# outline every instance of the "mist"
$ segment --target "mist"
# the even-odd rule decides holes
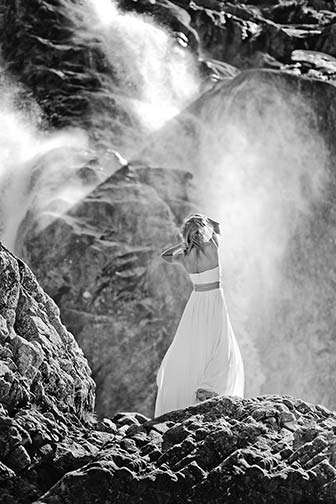
[[[49,214],[48,222],[80,200],[90,189],[87,183],[76,176],[77,170],[87,162],[93,155],[89,148],[87,134],[77,129],[68,129],[57,132],[44,131],[41,111],[37,105],[27,93],[10,79],[5,77],[3,71],[0,92],[0,191],[1,195],[0,212],[0,222],[1,240],[11,250],[15,251],[18,229],[28,210],[43,210]]]
[[[332,357],[335,351],[335,316],[331,308],[335,297],[335,223],[330,212],[330,193],[332,158],[324,130],[328,120],[323,89],[316,89],[316,97],[309,85],[299,87],[294,76],[254,71],[243,74],[230,84],[221,84],[204,96],[180,118],[169,125],[144,151],[144,156],[152,162],[172,168],[187,169],[194,175],[192,197],[196,209],[221,222],[221,257],[224,289],[234,329],[241,348],[245,365],[247,395],[266,393],[291,394],[335,407],[336,397],[334,392],[335,368]],[[162,139],[163,150],[155,149]]]
[[[208,187],[199,195],[202,209],[222,222],[222,257],[225,287],[235,328],[239,335],[244,354],[248,380],[246,387],[249,394],[264,392],[271,393],[295,393],[301,396],[304,381],[294,367],[299,356],[295,350],[297,336],[304,328],[291,326],[292,336],[290,343],[283,337],[289,316],[302,308],[297,299],[298,294],[292,287],[286,276],[286,261],[288,249],[299,231],[302,222],[313,215],[315,205],[322,197],[327,178],[328,151],[321,137],[302,119],[308,115],[308,105],[297,97],[294,105],[291,96],[275,88],[272,93],[261,85],[258,90],[260,94],[248,103],[246,108],[237,111],[234,94],[226,103],[225,119],[221,120],[222,105],[214,100],[211,105],[215,124],[214,130],[207,131],[200,149],[201,157],[198,182],[207,179]],[[286,300],[287,310],[280,319],[276,314],[280,300]],[[258,350],[258,362],[251,358],[251,336]],[[291,361],[291,383],[287,384],[282,374],[288,372],[287,365]],[[272,358],[276,376],[271,378],[266,370]],[[303,291],[301,296],[313,306],[315,301]],[[279,345],[278,355],[271,349]],[[305,354],[309,354],[308,341]],[[255,376],[259,367],[259,377]]]

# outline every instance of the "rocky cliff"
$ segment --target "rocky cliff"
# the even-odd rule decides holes
[[[31,502],[57,480],[59,475],[57,467],[53,473],[48,471],[48,459],[57,451],[60,464],[59,470],[65,461],[62,446],[64,440],[77,439],[85,425],[89,423],[94,411],[94,384],[87,362],[73,337],[61,323],[57,306],[41,288],[29,268],[1,245],[0,254],[0,414],[1,432],[0,436],[1,502]]]

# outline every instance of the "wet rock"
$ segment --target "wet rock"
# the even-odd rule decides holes
[[[107,148],[120,146],[124,139],[130,149],[126,131],[132,132],[133,148],[136,137],[143,138],[138,118],[129,107],[124,106],[126,97],[138,87],[139,74],[131,85],[119,71],[118,64],[112,65],[102,48],[102,42],[94,28],[90,35],[86,34],[95,23],[91,7],[72,0],[64,0],[48,1],[33,0],[29,3],[18,1],[13,3],[1,2],[1,54],[8,63],[7,68],[11,75],[18,79],[34,97],[43,112],[44,122],[53,128],[78,127],[86,131],[93,142]],[[110,97],[105,88],[106,81],[110,81],[111,89],[121,88]],[[115,127],[111,127],[111,118],[115,119]]]
[[[311,51],[297,50],[292,52],[292,58],[293,62],[299,63],[300,67],[301,74],[304,74],[308,76],[315,77],[319,75],[322,80],[323,75],[325,79],[327,75],[331,77],[336,76],[336,59],[329,55],[316,51]]]

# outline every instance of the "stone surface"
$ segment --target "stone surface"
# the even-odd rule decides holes
[[[85,429],[85,425],[89,425],[94,412],[94,384],[87,362],[73,337],[60,321],[58,308],[48,295],[42,290],[29,268],[1,245],[0,250],[0,462],[0,485],[1,503],[31,502],[52,484],[60,473],[61,467],[56,468],[44,479],[50,457],[58,451],[64,438],[78,438],[79,447]]]
[[[131,139],[134,145],[142,142],[144,138],[140,122],[129,105],[125,105],[128,98],[136,99],[140,97],[142,76],[135,63],[126,77],[119,67],[125,65],[116,56],[111,59],[104,40],[94,27],[92,13],[82,2],[66,0],[38,0],[9,2],[2,0],[0,6],[2,25],[1,36],[3,56],[7,62],[8,69],[31,90],[44,111],[46,120],[54,127],[79,126],[90,131],[91,138],[104,147],[111,144],[116,148],[131,152]],[[168,0],[120,0],[120,9],[151,16],[161,25],[169,29],[181,47],[190,47],[204,80],[204,90],[211,82],[227,77],[227,72],[222,73],[218,70],[221,64],[231,65],[239,69],[256,68],[283,68],[306,75],[306,66],[299,63],[292,65],[291,53],[296,50],[318,51],[334,56],[335,8],[331,1],[321,8],[319,2],[295,1],[250,2],[243,4],[236,2],[218,2],[214,0],[198,0],[194,2],[175,2]],[[320,67],[318,72],[311,74],[312,78],[334,81],[334,75]],[[118,42],[121,53],[128,53],[121,37]]]
[[[28,405],[34,405],[39,408],[59,412],[77,414],[80,419],[93,411],[94,401],[94,386],[86,360],[73,337],[62,324],[59,317],[59,309],[51,299],[43,291],[28,267],[21,260],[17,259],[2,246],[0,252],[1,265],[0,270],[1,277],[0,284],[1,345],[1,403],[11,413]]]
[[[152,420],[129,414],[114,417],[117,433],[88,463],[67,474],[37,501],[38,504],[103,503],[115,502],[122,503],[207,503],[213,504],[222,502],[235,503],[298,503],[336,502],[335,491],[336,463],[336,415],[322,407],[284,396],[265,396],[247,400],[220,397],[201,403],[194,407],[174,412]],[[90,439],[100,434],[91,434]]]
[[[103,151],[113,148],[122,152],[126,157],[136,152],[148,134],[148,130],[135,106],[136,102],[143,103],[143,110],[153,105],[146,93],[162,93],[156,83],[147,85],[150,78],[143,70],[144,62],[141,54],[147,51],[156,61],[157,67],[161,62],[155,53],[157,46],[164,42],[155,40],[156,32],[139,21],[134,23],[134,34],[128,33],[126,25],[121,22],[112,23],[111,34],[104,32],[104,22],[100,24],[94,8],[94,3],[75,0],[33,0],[29,2],[0,0],[0,29],[1,52],[8,73],[21,82],[41,107],[45,126],[53,128],[77,127],[85,130],[96,148]],[[188,13],[168,2],[175,11],[171,15],[175,20],[174,25],[182,38],[182,21],[176,21],[180,14],[183,20],[189,19]],[[160,84],[174,88],[168,73],[164,69],[156,75]],[[190,28],[189,32],[193,33],[196,45],[196,33]],[[132,44],[135,37],[137,45]]]

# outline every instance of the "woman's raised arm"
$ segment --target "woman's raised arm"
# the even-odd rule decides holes
[[[183,243],[179,243],[164,250],[161,254],[161,258],[167,262],[171,263],[173,262],[182,260],[184,256],[184,251],[183,253],[184,248],[184,244]]]

